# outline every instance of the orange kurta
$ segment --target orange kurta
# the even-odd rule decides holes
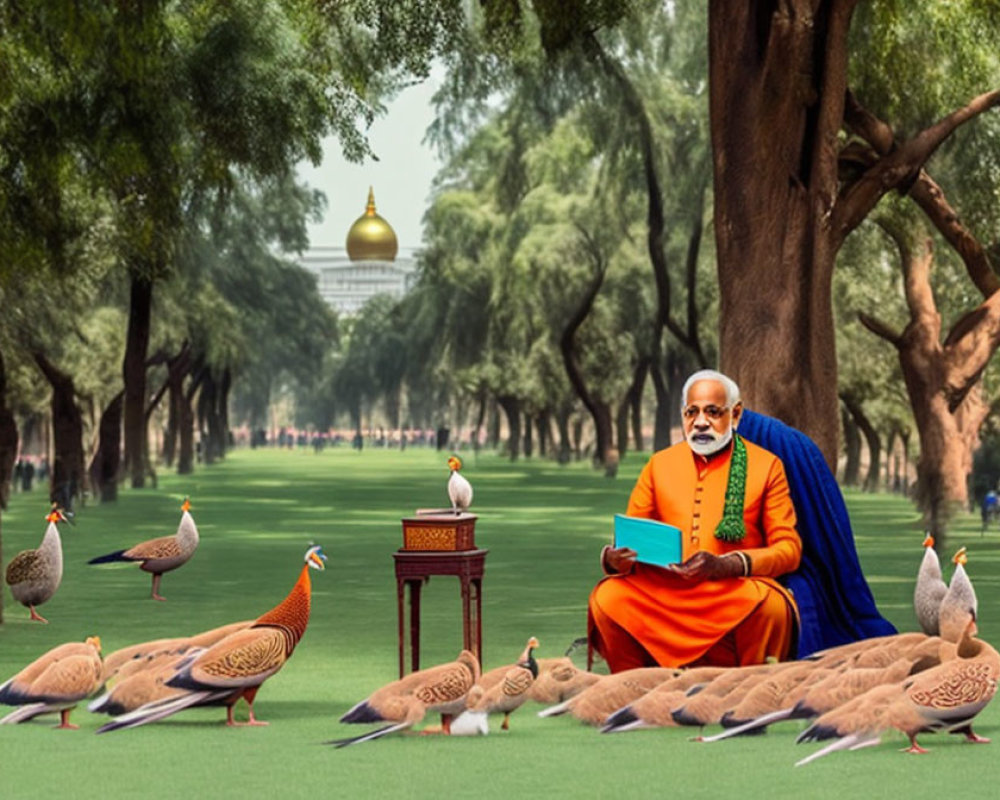
[[[740,550],[751,558],[751,577],[692,583],[659,568],[638,563],[629,575],[608,576],[594,590],[590,598],[591,636],[600,651],[602,644],[601,627],[626,632],[662,666],[677,666],[694,663],[760,608],[775,609],[775,591],[787,604],[789,620],[796,613],[791,595],[773,579],[798,567],[802,545],[795,527],[795,515],[782,462],[770,452],[744,439],[747,451],[747,477],[744,504],[745,539],[737,543],[715,539],[714,532],[722,516],[732,448],[706,459],[694,453],[685,441],[655,453],[644,467],[631,494],[627,514],[661,520],[681,528],[684,560],[701,549],[720,555]]]

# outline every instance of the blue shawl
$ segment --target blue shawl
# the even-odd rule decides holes
[[[795,595],[801,622],[796,655],[801,659],[816,651],[865,638],[896,633],[894,626],[880,615],[860,567],[847,510],[839,487],[816,444],[806,435],[774,418],[745,409],[739,422],[739,435],[779,456],[784,465],[797,518],[797,528],[804,545],[800,567],[779,580]]]

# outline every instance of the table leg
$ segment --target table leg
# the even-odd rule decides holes
[[[397,578],[397,606],[398,628],[398,649],[399,671],[400,679],[405,675],[405,639],[404,616],[404,602],[405,582],[402,578]]]
[[[481,579],[474,579],[473,583],[475,594],[475,620],[476,652],[481,666],[483,663],[483,652],[482,621],[481,617],[482,609],[482,590]]]
[[[462,609],[463,631],[463,647],[465,650],[474,651],[474,644],[472,640],[472,628],[470,614],[470,579],[465,575],[461,575],[460,578]]]
[[[420,607],[422,580],[418,579],[409,582],[410,588],[410,628],[411,650],[411,671],[419,671],[420,633]]]

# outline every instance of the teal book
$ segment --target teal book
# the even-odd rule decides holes
[[[627,547],[635,551],[640,562],[661,567],[682,562],[681,530],[673,525],[650,519],[616,514],[614,518],[614,547]]]

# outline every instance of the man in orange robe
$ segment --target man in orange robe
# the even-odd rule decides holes
[[[643,666],[746,665],[789,656],[798,616],[793,597],[774,579],[799,567],[802,546],[783,465],[776,455],[735,435],[742,409],[737,384],[720,373],[706,369],[691,376],[684,386],[682,414],[685,440],[654,454],[643,469],[629,499],[627,514],[664,521],[682,530],[682,563],[663,568],[637,562],[634,550],[607,547],[602,551],[601,562],[606,575],[590,596],[588,632],[592,646],[605,658],[612,672]]]

